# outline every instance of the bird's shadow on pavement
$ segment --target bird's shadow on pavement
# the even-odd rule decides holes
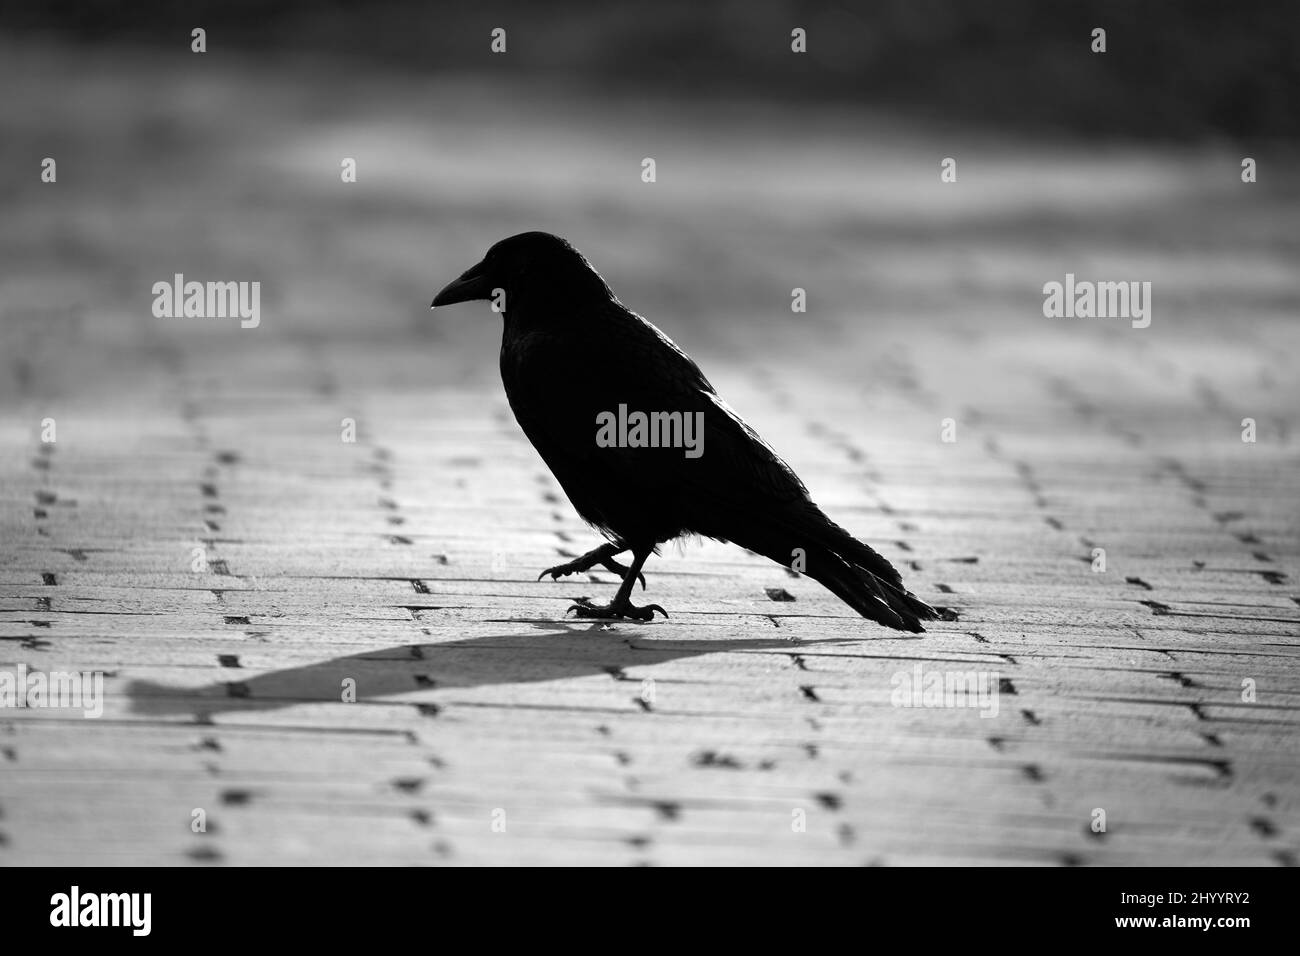
[[[859,642],[848,638],[793,642],[783,639],[649,640],[631,629],[606,629],[597,624],[531,623],[534,630],[495,634],[445,642],[399,645],[244,678],[239,669],[229,670],[230,679],[192,688],[141,680],[131,681],[125,688],[134,713],[152,716],[190,714],[202,718],[221,713],[274,710],[307,703],[340,703],[351,686],[357,702],[371,702],[409,695],[409,704],[436,703],[438,689],[533,683],[599,675],[621,680],[640,680],[625,675],[626,669],[715,653],[760,652],[794,654],[812,647]]]

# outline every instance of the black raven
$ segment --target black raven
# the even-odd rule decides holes
[[[472,300],[490,300],[505,319],[499,365],[508,400],[517,420],[582,517],[610,541],[576,560],[543,571],[554,579],[600,565],[620,574],[623,582],[609,606],[584,602],[569,609],[581,617],[651,619],[658,606],[635,607],[629,597],[646,559],[661,544],[690,533],[734,543],[815,578],[863,616],[895,629],[922,632],[921,619],[935,619],[937,612],[905,589],[898,573],[887,560],[828,518],[814,503],[795,472],[719,396],[694,361],[648,320],[625,308],[587,259],[564,239],[542,232],[527,232],[497,242],[480,261],[435,296],[431,308]],[[629,549],[633,557],[628,568],[613,559]]]

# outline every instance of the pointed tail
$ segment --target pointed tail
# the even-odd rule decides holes
[[[813,504],[809,503],[796,515],[777,520],[762,533],[750,537],[761,547],[739,540],[735,542],[789,567],[793,549],[802,549],[805,558],[803,572],[816,580],[864,617],[895,629],[917,633],[925,632],[921,621],[938,619],[939,612],[905,589],[898,572],[886,559],[831,520]]]

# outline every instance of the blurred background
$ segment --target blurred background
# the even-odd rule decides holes
[[[1252,295],[1294,303],[1293,179],[1300,22],[1285,2],[898,3],[705,3],[532,5],[525,3],[49,3],[6,6],[3,16],[4,125],[5,303],[12,309],[95,306],[104,322],[156,324],[140,306],[151,282],[179,271],[262,276],[272,322],[259,335],[330,330],[348,334],[427,324],[419,304],[499,237],[533,227],[563,234],[588,253],[632,307],[696,327],[708,313],[743,312],[756,327],[787,316],[790,287],[812,287],[815,305],[801,327],[905,309],[995,308],[1075,266],[1134,263],[1161,285],[1162,300],[1202,310],[1220,296]],[[59,161],[57,189],[28,174],[48,155]],[[1247,154],[1262,166],[1259,182],[1243,190],[1238,167]],[[942,157],[958,159],[959,183],[944,189],[937,175]],[[357,159],[358,184],[340,183],[341,158]],[[642,158],[657,159],[658,183],[639,181]],[[793,27],[807,30],[808,54],[790,52]],[[507,29],[507,53],[490,52],[490,31]],[[207,30],[207,53],[191,53],[191,29]],[[1107,29],[1106,53],[1092,53],[1091,30]]]
[[[810,0],[752,5],[738,0],[587,3],[564,0],[541,7],[521,1],[421,3],[408,0],[289,2],[194,0],[188,3],[54,0],[6,11],[7,26],[24,39],[43,36],[80,45],[132,44],[155,49],[173,48],[193,23],[218,33],[223,51],[239,49],[278,58],[311,53],[335,58],[347,74],[377,69],[420,77],[480,73],[502,78],[562,79],[645,96],[737,96],[761,102],[816,102],[892,108],[942,123],[1008,126],[1076,137],[1192,138],[1210,136],[1293,137],[1300,126],[1292,97],[1300,72],[1295,11],[1285,2],[1180,0],[966,3],[950,0],[888,0],[867,4]],[[507,58],[493,58],[482,39],[496,26],[516,34]],[[791,58],[785,41],[794,25],[816,38],[809,58]],[[1105,27],[1115,40],[1100,59],[1079,39]]]
[[[589,538],[512,422],[495,371],[500,322],[485,306],[428,311],[432,295],[506,235],[539,228],[572,240],[622,297],[696,357],[724,396],[787,456],[831,514],[882,548],[919,592],[959,607],[976,636],[940,628],[929,653],[1009,654],[1025,709],[1048,721],[1034,756],[1045,768],[1085,737],[1103,750],[1135,723],[1134,711],[1099,712],[1097,673],[1172,666],[1150,651],[1105,658],[1164,607],[1269,603],[1267,624],[1165,641],[1248,644],[1261,626],[1282,643],[1294,616],[1286,583],[1300,551],[1293,428],[1300,301],[1300,21],[1294,3],[1220,0],[775,2],[475,3],[50,0],[0,9],[0,633],[15,658],[113,669],[111,717],[127,715],[127,679],[224,692],[230,655],[304,685],[292,662],[373,651],[509,629],[488,669],[508,685],[540,650],[524,619],[561,616],[568,591],[533,577]],[[168,774],[201,773],[167,736],[96,738],[79,725],[54,749],[28,720],[10,749],[31,773],[6,783],[10,852],[39,861],[55,828],[109,861],[169,859],[155,820],[197,800]],[[878,829],[942,858],[967,830],[930,828],[925,801],[988,798],[989,821],[1005,806],[1041,807],[1035,775],[994,766],[979,733],[961,731],[927,767],[887,778],[901,818]],[[651,593],[688,621],[655,626],[660,641],[714,627],[728,640],[774,626],[767,614],[730,620],[778,584],[833,617],[834,601],[720,546],[707,546]],[[512,710],[508,720],[444,732],[453,768],[492,758],[452,794],[450,819],[518,762],[561,807],[579,786],[541,760],[556,741],[595,739],[587,726],[534,739]],[[844,679],[843,703],[845,771],[935,732],[883,705],[889,671]],[[261,281],[261,323],[154,317],[152,285],[180,273],[190,280]],[[1065,278],[1153,283],[1153,323],[1043,317],[1043,284]],[[803,746],[805,694],[776,699],[769,672],[730,661],[728,707],[764,706],[753,726]],[[1096,775],[1145,805],[1155,849],[1101,848],[1122,862],[1203,860],[1167,834],[1167,792],[1125,766]],[[1043,832],[998,831],[1068,859],[1087,851],[1063,788]],[[1252,860],[1245,793],[1227,823],[1216,791],[1203,787],[1189,816],[1227,827],[1213,839]],[[1185,709],[1146,723],[1175,762],[1201,751]],[[71,769],[112,794],[113,827],[49,781]],[[289,848],[244,831],[244,860],[370,832],[370,824],[320,833],[308,825]],[[1082,575],[1098,539],[1134,563],[1126,575]],[[310,756],[295,738],[248,772],[265,781]],[[1238,739],[1283,779],[1278,730]],[[464,607],[449,625],[404,608],[424,600]],[[553,626],[547,639],[589,670],[591,652]],[[1131,694],[1183,693],[1185,685],[1143,674]],[[196,546],[220,564],[197,585],[190,564]],[[460,697],[515,699],[484,677]],[[1243,454],[1240,420],[1258,419],[1262,444]],[[1236,675],[1208,676],[1203,693],[1232,697]],[[858,853],[829,827],[817,853]],[[338,441],[343,418],[357,420],[360,452]],[[940,445],[940,421],[958,421],[957,446]],[[39,439],[45,418],[58,421],[58,450]],[[299,722],[365,720],[320,709]],[[807,53],[791,52],[792,29],[806,29]],[[807,290],[807,312],[791,312],[793,288]],[[943,159],[956,159],[956,182],[940,182]],[[191,52],[192,29],[205,29],[206,53]],[[43,159],[57,160],[57,181],[41,181]],[[873,755],[853,750],[855,740],[885,741]],[[1096,27],[1106,29],[1106,53],[1091,52]],[[968,857],[997,857],[992,836]]]
[[[150,284],[177,272],[262,280],[268,323],[255,336],[400,333],[478,335],[423,314],[430,293],[504,235],[537,227],[564,235],[585,251],[630,305],[692,334],[687,347],[712,347],[741,313],[747,337],[774,323],[789,326],[789,289],[809,287],[814,308],[797,325],[831,337],[860,322],[887,323],[895,313],[1003,313],[1012,299],[1031,336],[1043,333],[1037,290],[1066,272],[1134,267],[1191,320],[1248,297],[1274,306],[1295,305],[1294,158],[1298,20],[1283,2],[1020,3],[690,3],[581,5],[364,3],[51,3],[6,6],[3,16],[3,109],[4,295],[8,331],[45,338],[54,324],[24,311],[96,309],[96,333],[120,343],[122,328],[160,332],[148,309]],[[55,189],[32,173],[47,155],[59,162]],[[939,160],[958,159],[959,183],[940,185]],[[1238,172],[1246,154],[1264,171],[1245,189]],[[790,52],[792,27],[807,29],[808,54]],[[342,158],[357,159],[358,184],[340,183]],[[658,183],[640,182],[642,158],[657,160]],[[507,53],[491,53],[490,31],[507,29]],[[191,29],[206,29],[207,53],[191,53]],[[1107,29],[1107,52],[1091,53],[1093,27]],[[242,349],[248,339],[209,327],[224,345]]]

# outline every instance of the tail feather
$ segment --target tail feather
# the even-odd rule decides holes
[[[809,552],[806,573],[825,586],[863,616],[895,629],[918,633],[925,632],[920,621],[937,619],[938,612],[903,588],[879,577],[872,571],[854,563],[843,555],[820,547],[816,552]]]
[[[766,534],[761,535],[763,546],[755,547],[742,541],[737,542],[779,563],[788,565],[793,548],[802,548],[806,558],[804,572],[816,580],[864,617],[895,629],[918,633],[925,632],[921,621],[938,619],[938,612],[906,589],[897,570],[882,556],[855,538],[813,506],[811,512],[804,511],[793,521],[780,521]]]

